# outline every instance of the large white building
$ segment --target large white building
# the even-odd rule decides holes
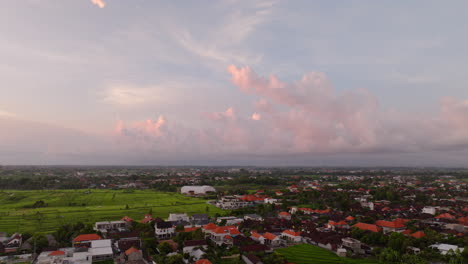
[[[214,188],[211,186],[203,185],[205,186],[184,186],[181,188],[181,192],[182,194],[193,195],[204,195],[208,193],[209,192],[216,192],[215,188]]]

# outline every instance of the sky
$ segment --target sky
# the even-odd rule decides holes
[[[468,166],[468,32],[467,1],[372,1],[200,0],[195,1],[103,0],[18,0],[0,2],[0,164],[69,165],[223,165],[297,166]]]

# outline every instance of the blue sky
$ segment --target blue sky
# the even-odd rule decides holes
[[[466,1],[238,1],[193,1],[93,0],[23,0],[0,3],[0,129],[0,164],[123,164],[257,164],[328,165],[463,165],[468,143],[468,98],[467,75],[468,43]],[[270,110],[258,106],[260,102],[271,105]]]

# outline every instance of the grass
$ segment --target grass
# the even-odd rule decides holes
[[[154,217],[166,218],[171,213],[185,213],[189,214],[200,213],[206,213],[210,215],[223,212],[222,210],[207,204],[205,200],[199,198],[187,197],[177,193],[170,193],[147,190],[124,191],[120,190],[96,190],[55,190],[33,191],[0,191],[0,232],[41,232],[46,233],[54,231],[60,226],[67,223],[74,223],[80,221],[86,223],[93,223],[97,221],[118,220],[124,216],[128,216],[136,220],[140,220],[151,210]],[[30,208],[35,202],[42,200],[49,206],[41,208]]]
[[[339,257],[334,253],[316,246],[305,244],[299,244],[301,245],[290,246],[292,247],[278,249],[277,252],[285,256],[289,262],[297,264],[310,264],[314,263],[321,264],[319,263],[335,264],[371,264],[378,263],[368,259],[355,259]]]

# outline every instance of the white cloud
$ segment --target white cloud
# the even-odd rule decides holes
[[[111,85],[104,91],[103,96],[103,101],[112,104],[122,106],[133,106],[146,105],[148,104],[162,102],[164,97],[166,101],[169,97],[167,92],[164,92],[164,90],[170,90],[170,86],[144,86],[144,87],[132,85],[124,84],[120,84],[118,85]]]

